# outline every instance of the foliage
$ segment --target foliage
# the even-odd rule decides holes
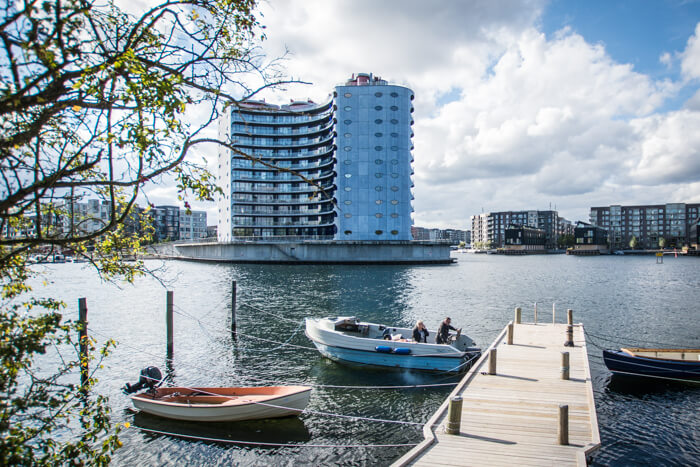
[[[105,464],[119,444],[105,398],[93,395],[94,377],[81,390],[74,382],[80,359],[68,356],[75,345],[76,323],[62,322],[60,301],[36,298],[28,282],[34,274],[29,264],[30,257],[68,250],[90,261],[104,279],[130,281],[148,271],[142,261],[124,262],[137,256],[150,235],[148,208],[141,210],[135,204],[145,185],[172,176],[183,200],[190,196],[209,201],[220,191],[203,163],[192,162],[191,151],[206,144],[230,144],[203,136],[204,129],[217,118],[220,109],[254,95],[263,87],[280,82],[275,62],[265,63],[257,47],[261,28],[255,16],[256,0],[167,0],[134,18],[110,3],[98,3],[93,0],[63,0],[59,2],[23,0],[2,4],[0,76],[0,280],[3,289],[0,306],[2,377],[0,384],[0,461],[4,464]],[[93,199],[104,209],[98,213],[81,211],[77,202]],[[52,364],[52,372],[37,363]],[[100,353],[106,356],[110,343]],[[248,86],[254,76],[256,87]]]
[[[629,246],[631,249],[635,249],[639,246],[639,242],[636,236],[633,235],[630,240],[629,242]]]
[[[664,248],[666,245],[666,241],[664,237],[659,237],[658,242],[659,249],[660,248]]]
[[[558,245],[560,248],[569,247],[573,247],[575,243],[575,239],[574,235],[570,234],[564,234],[559,236],[557,241]]]

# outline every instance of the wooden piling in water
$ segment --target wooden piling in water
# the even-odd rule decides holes
[[[88,350],[87,315],[88,310],[87,309],[86,298],[79,298],[79,353],[80,363],[81,385],[81,391],[84,391],[88,382],[89,376]]]
[[[555,302],[553,302],[552,305],[552,322],[553,324],[556,323],[555,314],[556,316],[556,309]]]
[[[564,344],[565,347],[572,347],[574,346],[573,339],[573,325],[567,325],[566,334],[566,340]]]
[[[535,302],[534,307],[534,323],[537,324],[537,302]]]
[[[498,349],[494,348],[490,350],[489,355],[489,367],[488,374],[491,375],[496,375],[497,367],[497,350]]]
[[[572,309],[567,309],[567,324],[569,325],[573,325],[573,313]]]
[[[520,307],[516,307],[518,308],[515,308],[515,324],[521,324],[522,312]]]
[[[172,358],[174,345],[173,332],[173,291],[167,291],[166,296],[166,327],[167,357],[169,360]]]
[[[234,279],[232,282],[232,287],[231,310],[231,331],[233,339],[237,339],[236,311],[236,305],[237,293],[237,283]]]

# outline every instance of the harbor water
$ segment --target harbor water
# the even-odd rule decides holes
[[[539,321],[551,322],[554,302],[557,322],[566,322],[566,308],[574,309],[574,321],[585,324],[602,445],[592,465],[697,465],[700,458],[700,387],[666,383],[646,384],[613,378],[602,363],[602,347],[700,347],[700,258],[666,257],[661,265],[652,256],[630,257],[511,256],[458,254],[458,264],[444,266],[248,265],[148,261],[165,283],[149,277],[121,287],[101,282],[95,272],[79,263],[37,266],[51,282],[34,290],[39,295],[60,298],[68,304],[64,316],[76,320],[78,298],[87,297],[89,333],[100,342],[113,337],[119,344],[97,374],[99,391],[109,397],[114,421],[132,425],[120,435],[124,447],[114,455],[114,465],[388,465],[422,440],[422,426],[448,395],[457,380],[454,376],[347,366],[322,358],[304,334],[303,319],[308,316],[356,316],[363,320],[411,327],[420,318],[433,330],[446,315],[482,347],[487,347],[513,316],[514,307],[523,307],[523,321],[532,321],[536,301]],[[157,365],[173,386],[214,386],[304,384],[315,386],[307,410],[299,417],[249,422],[198,424],[164,420],[134,411],[128,398],[119,391],[125,382],[136,382],[141,368]],[[166,289],[174,292],[174,353],[171,363],[166,358]],[[237,340],[231,336],[231,284],[237,281]]]

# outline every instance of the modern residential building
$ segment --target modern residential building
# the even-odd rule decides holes
[[[603,207],[590,207],[590,223],[609,231],[609,241],[612,249],[628,249],[633,236],[637,239],[639,247],[652,249],[657,248],[662,244],[668,247],[679,247],[690,244],[690,226],[700,215],[700,204],[670,203],[666,204],[624,206],[614,205]]]
[[[186,210],[180,210],[179,221],[179,240],[195,240],[207,237],[207,215],[206,211],[192,211],[188,214]]]
[[[461,241],[468,245],[471,241],[471,232],[467,230],[449,229],[431,229],[415,226],[411,226],[411,235],[414,240],[429,241],[447,241],[451,245],[458,245]]]
[[[512,225],[517,226],[526,226],[543,230],[545,234],[545,248],[549,249],[556,248],[559,237],[565,234],[573,234],[573,226],[571,222],[559,216],[557,211],[553,210],[540,211],[535,210],[531,211],[515,211],[493,212],[471,216],[473,244],[487,245],[491,248],[500,248],[505,246],[505,233],[507,228]]]
[[[545,253],[546,233],[544,230],[520,224],[511,224],[505,231],[505,254],[522,254]]]
[[[230,136],[236,150],[221,149],[219,153],[219,184],[225,192],[219,201],[218,238],[220,242],[229,242],[237,238],[288,240],[307,239],[377,241],[411,241],[412,209],[412,108],[413,92],[408,88],[392,85],[370,74],[359,74],[335,88],[332,101],[322,104],[305,101],[282,106],[253,101],[242,103],[219,121],[222,137]]]
[[[153,242],[174,241],[178,240],[180,231],[179,227],[180,215],[180,208],[176,206],[171,206],[166,205],[162,206],[157,206],[152,208],[149,213],[153,220],[152,224],[154,229]]]
[[[219,184],[224,192],[218,204],[218,240],[224,242],[230,241],[235,237],[262,238],[332,238],[335,231],[335,207],[333,203],[336,189],[335,180],[334,122],[332,102],[318,105],[310,101],[296,102],[282,106],[253,101],[249,101],[232,110],[220,122],[220,131],[231,139],[237,148],[234,152],[223,148],[219,154]]]
[[[573,250],[567,250],[567,253],[578,255],[587,255],[606,254],[610,252],[608,242],[608,234],[607,230],[594,225],[579,221],[574,230],[574,245]]]

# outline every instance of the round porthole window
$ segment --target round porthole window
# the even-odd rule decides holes
[[[392,132],[391,135],[391,137],[397,137],[399,136],[398,133],[394,132]]]
[[[348,120],[344,120],[344,122],[347,126],[348,125],[352,123],[352,120],[346,119]]]
[[[393,218],[398,218],[398,214],[396,213],[392,213],[391,216]]]
[[[353,204],[352,203],[352,201],[350,200],[346,200],[345,199],[344,204],[349,205]]]
[[[352,214],[348,213],[344,214],[344,217],[347,218],[351,218],[352,216]]]
[[[391,234],[396,235],[398,235],[399,231],[398,233],[398,230],[393,230],[392,229]]]
[[[376,199],[375,204],[380,205],[381,205],[383,201],[381,200],[377,200]]]
[[[345,146],[344,149],[344,151],[348,152],[352,150],[351,146]]]
[[[380,119],[376,119],[375,122],[375,124],[382,124],[383,122],[384,121]]]
[[[376,213],[375,216],[377,218],[382,218],[383,216],[383,214],[381,213]]]
[[[389,108],[393,111],[397,111],[398,109],[398,107],[396,106],[392,106]]]
[[[348,92],[349,93],[345,93],[344,96],[344,97],[348,98],[352,97],[352,94]]]
[[[390,97],[398,97],[398,93],[394,92],[393,91],[390,95],[392,96]]]
[[[378,178],[382,178],[383,174],[381,173],[375,173],[375,177]]]
[[[396,165],[398,164],[398,160],[396,159],[392,159],[391,162],[392,165]]]
[[[382,235],[383,233],[383,231],[381,230],[376,230],[375,233],[377,235]]]
[[[382,106],[378,105],[376,107],[375,105],[375,110],[378,111],[382,110],[383,108]]]
[[[381,137],[384,135],[380,132],[376,132],[378,133],[375,133],[375,137]]]
[[[352,176],[352,174],[348,173],[344,174],[344,177],[347,178],[351,178]]]
[[[391,176],[393,178],[398,178],[399,176],[399,174],[397,173],[392,173]]]
[[[391,150],[394,151],[398,151],[398,146],[391,146]]]
[[[399,190],[400,189],[396,186],[392,186],[391,189],[391,191],[395,192]]]
[[[394,124],[398,124],[398,120],[396,119],[391,119],[391,123]]]
[[[345,106],[344,109],[346,111],[351,111],[352,109],[352,107],[350,106]]]
[[[378,192],[382,191],[383,187],[382,189],[382,186],[376,186],[375,189],[375,191],[379,191]]]
[[[375,146],[375,150],[377,151],[381,151],[383,148],[384,147],[377,145],[379,146]]]
[[[350,138],[352,136],[351,133],[345,133],[344,136],[346,138]]]
[[[391,204],[393,205],[397,205],[398,204],[398,200],[391,200]]]
[[[352,231],[351,230],[348,230],[344,231],[344,234],[347,235],[351,235],[352,233]]]
[[[377,97],[382,97],[383,94],[380,92],[376,92],[375,95]]]
[[[380,165],[384,162],[383,161],[382,159],[376,159],[375,162],[375,164]]]
[[[352,161],[350,159],[346,159],[345,161],[344,159],[344,164],[349,165],[351,165]]]
[[[347,192],[351,191],[353,189],[350,187],[344,187],[344,190]]]

